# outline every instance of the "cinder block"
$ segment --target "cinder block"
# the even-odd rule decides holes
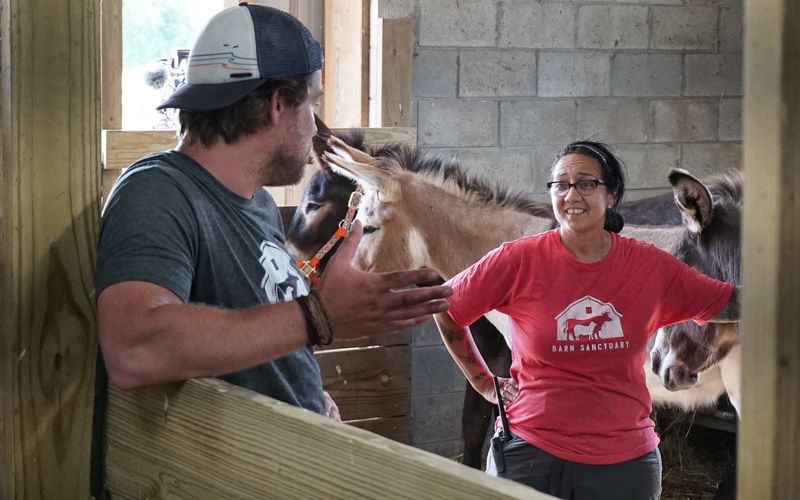
[[[625,144],[613,148],[616,155],[622,159],[626,166],[627,177],[626,188],[626,199],[629,199],[628,190],[658,188],[666,189],[670,187],[667,177],[669,169],[680,165],[681,153],[680,146],[673,144],[661,144],[631,145]]]
[[[455,147],[467,145],[478,147],[483,146],[497,146],[498,140],[499,104],[495,101],[471,99],[467,100],[438,100],[420,100],[418,106],[418,145],[423,146],[434,146]]]
[[[510,100],[501,102],[500,143],[505,146],[528,146],[543,143],[555,143],[575,138],[576,130],[576,104],[574,100]]]
[[[597,5],[584,5],[579,8],[578,15],[578,48],[599,49],[644,49],[648,48],[649,30],[647,21],[648,7],[644,6],[619,6]]]
[[[696,142],[717,140],[718,101],[695,99],[693,100],[659,100],[651,102],[653,121],[653,142]]]
[[[412,344],[414,348],[429,346],[439,346],[443,345],[439,331],[434,321],[431,319],[412,328]]]
[[[685,59],[685,75],[686,80],[684,94],[688,96],[742,96],[742,53],[727,53],[725,54],[686,54]]]
[[[466,97],[534,96],[536,91],[536,51],[520,50],[461,50],[459,64],[459,96]]]
[[[415,16],[416,0],[379,0],[378,11],[378,17],[385,19],[395,19]]]
[[[493,148],[467,148],[463,149],[430,150],[457,163],[466,172],[484,180],[491,185],[497,185],[502,189],[517,191],[532,192],[534,188],[534,160],[531,149],[525,148],[503,149]]]
[[[413,80],[412,91],[414,97],[455,97],[457,93],[458,63],[458,51],[454,49],[449,50],[427,49],[420,49],[414,54],[412,76]]]
[[[719,50],[722,52],[742,52],[743,32],[743,11],[741,2],[737,2],[735,5],[721,8],[720,13],[720,19]]]
[[[432,347],[416,348],[413,351],[412,374],[412,393],[415,397],[419,395],[431,395],[449,393],[465,389],[465,378],[445,347],[441,345]]]
[[[593,137],[600,141],[608,143],[633,143],[646,142],[648,138],[649,118],[649,102],[644,100],[628,98],[624,99],[613,98],[609,99],[586,99],[578,101],[577,110],[577,137]]]
[[[420,5],[420,14],[419,45],[425,46],[490,47],[496,46],[497,3],[480,0],[438,0],[436,1],[423,1]]]
[[[632,54],[618,53],[611,58],[611,95],[618,96],[679,96],[681,91],[682,73],[682,55],[678,54],[660,53]]]
[[[716,50],[717,44],[717,31],[718,11],[717,7],[705,6],[689,7],[679,6],[652,6],[653,25],[652,48],[667,50]]]
[[[463,391],[458,393],[420,396],[414,398],[412,408],[413,413],[412,436],[412,442],[416,447],[418,443],[435,443],[443,441],[461,439],[461,418],[463,410]]]
[[[719,142],[715,143],[691,144],[684,144],[682,147],[682,154],[681,167],[700,177],[706,176],[715,173],[722,173],[732,169],[741,169],[742,163],[742,147],[740,143],[736,142]]]
[[[576,7],[562,2],[552,2],[544,3],[539,1],[523,0],[509,0],[501,3],[499,15],[499,46],[513,48],[573,48],[575,35],[575,15]]]
[[[538,96],[564,97],[583,96],[607,96],[610,92],[610,54],[606,53],[584,52],[573,53],[555,52],[541,52],[539,58]]]
[[[574,140],[570,138],[565,138],[553,141],[552,143],[541,143],[537,144],[535,152],[535,160],[536,164],[535,171],[535,195],[543,201],[550,202],[549,194],[546,189],[546,182],[550,180],[550,172],[555,161],[556,154],[560,152],[563,147]],[[576,137],[575,140],[589,139],[585,137]]]
[[[719,109],[719,141],[742,141],[742,98],[724,98],[720,100]]]

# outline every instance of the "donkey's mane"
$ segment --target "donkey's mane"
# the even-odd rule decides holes
[[[371,151],[371,155],[378,159],[378,166],[386,170],[391,171],[397,168],[422,175],[441,186],[455,191],[470,201],[474,201],[484,205],[506,207],[538,217],[553,218],[552,212],[549,206],[518,190],[513,190],[496,183],[492,183],[479,176],[465,173],[461,166],[451,160],[446,160],[440,156],[419,150],[400,143],[387,143]]]
[[[741,209],[743,200],[743,176],[741,170],[731,170],[725,173],[710,176],[704,180],[704,184],[707,186],[715,201],[723,201],[733,205],[737,208]]]

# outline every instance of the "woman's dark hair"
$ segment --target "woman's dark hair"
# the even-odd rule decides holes
[[[604,229],[619,233],[625,224],[622,217],[615,209],[621,202],[624,195],[625,186],[624,163],[610,151],[607,145],[603,143],[590,141],[575,141],[562,148],[556,155],[551,167],[551,175],[556,164],[561,157],[570,154],[581,154],[595,159],[601,167],[602,175],[602,180],[608,190],[614,197],[614,201],[605,213]]]
[[[232,143],[241,137],[255,132],[259,127],[269,125],[268,116],[265,110],[275,92],[279,92],[289,106],[296,107],[305,101],[308,95],[308,86],[311,74],[268,80],[244,98],[229,106],[220,109],[204,111],[179,110],[180,134],[190,143],[200,142],[203,146],[210,147],[221,138],[226,143]]]

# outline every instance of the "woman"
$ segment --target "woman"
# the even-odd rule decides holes
[[[737,320],[739,296],[733,286],[704,276],[652,245],[615,234],[622,230],[623,220],[614,210],[624,195],[624,177],[621,162],[601,143],[582,141],[570,144],[558,154],[547,185],[559,228],[503,244],[449,282],[455,292],[448,300],[451,309],[435,317],[446,346],[475,389],[496,404],[492,376],[465,327],[485,313],[494,309],[509,315],[513,337],[511,379],[499,379],[512,438],[501,447],[504,466],[499,475],[562,498],[583,499],[654,499],[660,497],[661,463],[643,368],[647,340],[659,327],[692,319],[698,322]],[[492,452],[487,459],[487,473],[498,475]]]

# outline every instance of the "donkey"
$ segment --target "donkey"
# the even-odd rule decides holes
[[[414,233],[414,217],[408,217],[412,212],[401,209],[395,211],[387,191],[372,190],[372,206],[358,216],[366,220],[363,247],[377,247],[373,252],[377,257],[375,264],[361,264],[376,270],[423,264],[433,267],[447,278],[501,242],[524,232],[537,232],[553,227],[554,221],[549,205],[534,201],[524,196],[504,193],[483,183],[468,178],[455,166],[397,144],[371,153],[399,175],[404,172],[412,177],[394,184],[395,189],[401,187],[408,191],[407,197],[425,201],[433,206],[432,200],[448,199],[474,205],[462,220],[481,220],[481,216],[470,217],[485,206],[500,205],[502,214],[522,215],[524,219],[536,218],[536,227],[516,227],[512,224],[488,241],[476,246],[477,239],[465,229],[455,230],[457,243],[460,231],[469,238],[469,244],[461,242],[458,247],[470,249],[471,254],[455,265],[447,265],[448,255],[439,261],[430,256],[414,260],[408,242],[421,237],[421,232]],[[307,258],[317,249],[326,236],[314,237],[314,226],[329,225],[321,234],[331,234],[344,211],[346,198],[355,186],[355,182],[324,168],[312,178],[287,233],[287,240],[296,253]],[[654,402],[676,404],[686,409],[712,402],[723,389],[717,366],[712,366],[698,378],[698,384],[690,390],[673,393],[660,386],[660,380],[648,369],[646,373]],[[463,427],[465,444],[464,463],[480,468],[483,441],[492,407],[466,385]],[[622,211],[628,221],[650,223],[659,222],[659,217],[672,226],[680,222],[680,214],[671,201],[671,194],[623,204]],[[496,334],[484,332],[473,325],[473,335],[494,372],[507,375],[510,359],[507,348]],[[448,245],[442,243],[441,234],[435,233],[431,239],[423,239],[425,252],[447,250]],[[384,237],[388,234],[400,234],[401,249],[382,248],[376,237]],[[387,169],[376,169],[372,174],[368,172],[360,182],[377,186]],[[650,227],[639,229],[637,236],[656,241],[663,230]],[[666,230],[674,242],[681,228]],[[444,221],[452,221],[454,213],[438,215]],[[426,185],[433,190],[427,195],[421,195]],[[670,237],[659,242],[663,246],[669,246]],[[371,224],[371,220],[380,221],[385,227]],[[366,156],[366,161],[375,162],[372,158]],[[469,407],[480,411],[467,411]]]
[[[743,181],[741,172],[734,171],[708,179],[705,184],[684,171],[675,170],[670,173],[669,179],[675,191],[675,198],[686,222],[686,228],[674,251],[676,257],[708,276],[740,285],[740,242]],[[718,366],[724,387],[732,404],[740,416],[741,409],[740,390],[741,358],[738,323],[710,324],[700,327],[692,321],[660,329],[650,352],[653,372],[658,375],[664,387],[674,392],[695,385],[700,373],[712,366]]]

